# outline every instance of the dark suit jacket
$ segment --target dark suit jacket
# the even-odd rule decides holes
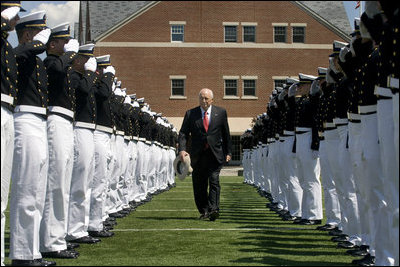
[[[223,164],[225,161],[226,155],[232,155],[230,134],[226,110],[222,108],[213,105],[211,111],[211,117],[208,132],[206,132],[203,124],[201,110],[200,106],[187,111],[184,118],[179,134],[179,151],[186,151],[191,155],[191,165],[195,167],[197,160],[203,151],[206,143],[208,143],[219,164]],[[186,145],[190,134],[191,136],[191,151],[187,151],[187,146]]]

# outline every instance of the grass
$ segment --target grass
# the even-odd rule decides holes
[[[353,258],[347,255],[343,249],[337,249],[327,233],[315,230],[315,226],[304,226],[282,221],[275,213],[270,211],[265,207],[266,199],[259,196],[255,188],[242,183],[244,177],[221,177],[221,217],[215,222],[197,220],[198,214],[193,198],[191,177],[187,177],[184,181],[177,180],[177,186],[169,191],[153,197],[152,201],[141,206],[134,212],[125,218],[117,219],[118,225],[114,228],[115,236],[110,238],[103,238],[101,243],[90,245],[84,244],[76,250],[80,252],[79,258],[70,260],[60,259],[55,259],[58,266],[209,266],[251,265],[256,266],[264,265],[319,266],[324,265],[329,266],[348,266]],[[9,230],[6,225],[6,264],[10,264],[8,257]]]

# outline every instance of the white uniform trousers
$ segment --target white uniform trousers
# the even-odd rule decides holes
[[[150,158],[150,154],[148,153],[150,150],[150,145],[147,144],[142,141],[138,141],[138,158],[136,171],[136,175],[139,182],[139,199],[143,201],[146,197],[147,193],[147,174],[148,166]]]
[[[262,165],[262,170],[264,178],[264,186],[263,190],[266,192],[271,193],[271,182],[270,178],[268,174],[268,157],[269,149],[268,145],[263,145],[263,158],[261,163]]]
[[[313,157],[311,148],[312,136],[312,131],[301,134],[296,134],[296,154],[298,161],[298,165],[297,165],[299,172],[298,172],[300,184],[303,190],[302,209],[302,218],[310,220],[320,220],[323,218],[322,199],[322,192],[320,180],[320,169],[319,158],[315,159]]]
[[[257,169],[257,179],[256,186],[259,188],[261,188],[263,179],[262,165],[262,161],[263,155],[262,145],[259,144],[257,147],[257,158],[256,163]]]
[[[393,101],[393,105],[394,137],[395,151],[396,157],[395,182],[397,182],[396,189],[399,190],[399,134],[399,94],[398,92],[392,96]],[[397,204],[395,204],[395,211],[393,215],[392,235],[396,237],[392,239],[394,242],[393,249],[395,252],[395,265],[400,265],[399,258],[399,241],[398,243],[399,237],[399,200],[397,197]],[[399,191],[397,191],[397,196],[399,196]]]
[[[118,173],[116,178],[117,182],[117,193],[118,197],[116,202],[115,205],[117,211],[119,211],[123,209],[124,208],[123,199],[124,178],[124,174],[126,166],[127,158],[126,159],[126,154],[120,152],[120,151],[124,151],[125,144],[125,140],[123,135],[117,135],[116,138],[116,149],[117,161],[118,159],[120,163],[119,166],[119,173]]]
[[[68,220],[67,241],[77,239],[88,235],[87,228],[88,230],[91,191],[89,185],[92,181],[94,173],[94,165],[95,167],[94,156],[95,147],[94,142],[94,130],[78,127],[74,127],[74,162],[71,182]]]
[[[364,245],[369,245],[371,241],[370,232],[370,205],[368,201],[368,195],[370,190],[368,185],[363,176],[361,157],[362,152],[361,139],[361,123],[357,123],[349,122],[349,142],[348,140],[350,156],[351,164],[351,168],[354,178],[356,189],[357,198],[360,220],[360,231],[361,243]]]
[[[284,140],[283,143],[281,138],[277,143],[277,161],[276,165],[278,172],[278,182],[280,190],[280,196],[279,194],[280,201],[279,201],[282,205],[283,210],[288,210],[288,190],[289,176],[286,176],[285,173],[283,161],[283,150]]]
[[[249,155],[250,151],[248,149],[244,149],[243,152],[243,160],[242,158],[243,166],[243,170],[244,180],[247,184],[249,181],[249,174],[250,170],[249,163]]]
[[[369,193],[367,194],[370,207],[370,233],[371,237],[370,248],[370,254],[375,257],[375,248],[381,246],[384,242],[378,234],[377,230],[379,227],[383,227],[384,223],[381,217],[381,212],[387,205],[384,199],[384,183],[381,166],[377,125],[377,114],[376,114],[362,115],[361,118],[361,128],[362,164],[363,176],[366,184],[368,185]]]
[[[249,165],[250,169],[249,174],[249,184],[254,184],[254,148],[250,150],[249,157],[250,155],[249,161]]]
[[[15,137],[13,162],[10,207],[10,259],[27,260],[40,259],[42,254],[39,252],[40,238],[40,223],[42,218],[45,200],[48,166],[48,152],[47,129],[46,120],[39,115],[21,112],[14,114]]]
[[[122,209],[129,208],[129,192],[131,180],[130,171],[129,173],[128,168],[131,158],[130,149],[129,144],[130,146],[130,141],[124,138],[123,162],[122,169],[121,181],[122,183],[121,193],[122,192]]]
[[[274,202],[278,202],[278,208],[282,208],[282,206],[279,202],[279,190],[280,192],[276,169],[277,155],[277,142],[274,142],[269,144],[269,153],[268,157],[269,161],[269,165],[271,184],[271,194]]]
[[[288,210],[292,216],[301,217],[301,208],[303,191],[298,180],[296,167],[295,154],[291,151],[293,150],[294,136],[289,136],[285,137],[280,137],[285,140],[281,145],[281,153],[283,176],[286,177],[288,185],[287,191],[286,193],[288,206]]]
[[[49,161],[46,196],[44,210],[40,230],[40,252],[50,252],[68,249],[65,238],[67,233],[68,210],[74,157],[74,134],[72,122],[58,115],[49,115],[47,122],[48,148],[49,154]]]
[[[95,148],[94,153],[95,164],[94,173],[92,181],[89,186],[91,188],[90,205],[89,220],[88,231],[103,231],[103,219],[106,213],[105,208],[105,203],[107,187],[107,180],[110,175],[110,171],[112,157],[111,146],[111,134],[106,132],[95,130],[94,133],[94,144]]]
[[[6,218],[5,215],[5,210],[7,209],[9,192],[10,186],[11,174],[13,161],[14,145],[14,116],[12,112],[5,107],[1,106],[1,241],[1,266],[4,266],[4,260],[5,256],[4,247],[4,235]]]
[[[169,173],[169,152],[166,148],[162,149],[162,163],[160,167],[161,178],[161,182],[160,189],[166,189],[167,187],[167,180]]]
[[[336,156],[339,162],[341,178],[344,190],[344,206],[341,205],[341,209],[346,209],[346,214],[348,222],[345,229],[343,231],[349,235],[349,241],[356,245],[361,245],[361,238],[360,221],[358,205],[355,183],[354,176],[351,170],[351,166],[350,153],[348,147],[348,125],[342,125],[336,127],[339,134],[340,139],[339,152]]]
[[[320,153],[321,177],[321,181],[324,192],[325,212],[326,219],[326,224],[328,224],[336,226],[340,223],[341,219],[340,206],[337,193],[332,171],[329,163],[328,154],[328,147],[325,140],[321,140],[319,149]]]
[[[154,143],[150,145],[149,146],[149,150],[146,152],[149,153],[149,159],[151,159],[151,162],[148,162],[147,167],[147,177],[148,175],[147,182],[147,193],[153,193],[155,190],[156,170],[156,166],[158,163],[159,157],[157,156],[155,156],[156,152],[155,150],[156,145]]]
[[[168,180],[168,184],[172,185],[173,184],[175,183],[175,172],[174,168],[173,163],[176,157],[176,153],[174,149],[170,148],[172,149],[169,149],[169,172],[170,172]]]
[[[385,216],[381,219],[387,218],[386,227],[384,224],[378,231],[378,235],[386,236],[384,244],[379,244],[380,249],[376,251],[376,265],[394,265],[395,255],[398,251],[394,252],[394,243],[392,240],[395,238],[394,233],[392,228],[394,216],[393,216],[398,208],[398,190],[399,182],[394,180],[398,177],[398,172],[396,175],[396,160],[394,138],[393,111],[393,103],[392,99],[379,99],[377,103],[378,131],[380,154],[384,183],[384,198],[387,204],[386,209],[381,211]],[[382,255],[377,254],[382,252]]]
[[[120,170],[121,158],[118,152],[122,150],[118,147],[119,145],[117,141],[117,135],[113,134],[111,136],[111,151],[112,157],[110,169],[110,174],[108,178],[107,196],[105,202],[105,209],[108,214],[118,212],[116,204],[118,203],[118,186]]]
[[[140,201],[139,198],[139,193],[140,195],[139,188],[139,182],[136,175],[137,164],[138,154],[138,149],[137,144],[139,143],[135,140],[130,141],[130,153],[132,156],[132,160],[131,164],[129,168],[130,172],[131,181],[130,198],[129,196],[130,201]]]

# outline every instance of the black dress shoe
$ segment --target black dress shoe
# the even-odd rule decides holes
[[[367,254],[364,258],[358,260],[354,260],[353,259],[352,264],[362,266],[374,266],[375,264],[375,257],[370,255],[371,254]]]
[[[352,243],[353,242],[347,241],[342,241],[344,242],[339,242],[337,245],[338,248],[352,249],[353,248],[359,248],[359,246]]]
[[[110,213],[109,216],[115,218],[122,218],[126,216],[118,212],[114,212],[116,213]]]
[[[92,244],[100,242],[101,240],[97,238],[92,237],[88,235],[89,236],[85,236],[74,240],[70,240],[69,242],[74,243],[81,243]]]
[[[55,258],[72,259],[77,258],[79,255],[79,253],[74,250],[62,250],[58,251],[46,252],[41,252],[42,256],[42,257],[51,258]]]
[[[326,224],[322,226],[319,226],[316,228],[317,230],[326,231],[334,230],[336,227],[335,225],[327,224]]]
[[[112,237],[114,234],[114,232],[106,231],[107,230],[103,230],[101,231],[88,231],[89,235],[92,237]]]
[[[67,249],[69,250],[77,248],[78,248],[81,246],[77,243],[73,243],[67,242]]]
[[[339,236],[343,234],[342,230],[340,230],[337,228],[334,229],[328,232],[330,233],[327,233],[331,236]]]
[[[303,219],[301,217],[297,217],[293,222],[293,224],[300,224],[300,223]]]
[[[214,221],[219,218],[219,212],[217,211],[211,211],[209,217],[210,221]]]
[[[305,219],[303,220],[298,224],[303,225],[314,225],[321,224],[321,220],[309,220]]]
[[[56,262],[54,261],[49,261],[42,259],[37,259],[33,260],[12,260],[11,265],[14,266],[55,266],[56,264]]]
[[[334,242],[341,242],[348,241],[349,239],[348,235],[342,234],[342,235],[333,237],[330,239]]]
[[[359,257],[364,257],[369,254],[369,247],[364,245],[363,245],[358,248],[350,250],[347,250],[346,253],[352,255],[350,256]]]
[[[206,213],[201,214],[199,218],[197,219],[201,220],[205,220],[209,219],[209,213],[206,212]]]

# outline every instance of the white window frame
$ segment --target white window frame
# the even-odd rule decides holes
[[[184,43],[185,41],[185,28],[186,22],[184,21],[170,21],[170,37],[171,43]],[[183,33],[176,33],[178,34],[182,34],[183,38],[182,37],[183,41],[173,40],[173,27],[176,26],[182,26],[183,28]]]
[[[186,75],[171,75],[169,76],[170,82],[170,99],[180,100],[183,99],[187,99],[186,95]],[[173,95],[173,80],[183,80],[183,95]]]

